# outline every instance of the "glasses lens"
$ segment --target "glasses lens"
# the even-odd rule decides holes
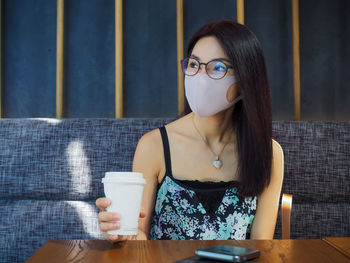
[[[185,74],[191,76],[196,74],[199,68],[199,62],[192,58],[187,58],[182,61],[182,69]]]
[[[214,79],[219,79],[225,76],[225,75],[227,71],[227,67],[223,62],[219,61],[211,61],[211,62],[207,64],[207,72],[210,77]]]

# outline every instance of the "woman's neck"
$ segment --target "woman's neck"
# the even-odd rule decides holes
[[[229,109],[210,117],[201,117],[193,113],[192,119],[193,117],[194,124],[200,133],[200,134],[210,145],[215,144],[223,144],[227,143],[233,139],[233,129],[231,117],[233,108]]]

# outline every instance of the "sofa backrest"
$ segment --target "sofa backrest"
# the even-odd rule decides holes
[[[104,239],[98,228],[97,214],[98,210],[94,205],[96,198],[104,195],[101,179],[106,171],[130,171],[132,167],[133,154],[140,136],[173,120],[165,118],[133,119],[121,119],[0,119],[0,207],[2,214],[0,221],[0,254],[5,262],[23,262],[48,240],[57,239]],[[319,238],[329,236],[350,236],[350,160],[350,123],[342,122],[309,122],[275,121],[273,125],[274,138],[280,143],[284,151],[285,163],[285,172],[282,192],[293,194],[293,203],[291,231],[291,238]],[[274,238],[281,238],[281,229],[279,219]]]
[[[299,122],[289,121],[275,121],[273,124],[273,136],[281,145],[284,151],[285,171],[282,192],[293,194],[293,200],[291,222],[291,238],[319,238],[333,236],[350,236],[350,122],[311,122],[303,121]],[[275,234],[276,237],[280,237],[280,223],[279,221]]]

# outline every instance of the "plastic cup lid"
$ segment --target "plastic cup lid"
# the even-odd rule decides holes
[[[104,178],[102,178],[102,183],[111,183],[115,182],[122,183],[128,183],[145,184],[146,182],[144,178],[142,173],[134,172],[106,172]]]

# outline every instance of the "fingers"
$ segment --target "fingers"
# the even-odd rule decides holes
[[[99,227],[103,234],[106,239],[112,242],[114,242],[122,240],[122,238],[117,235],[110,235],[107,233],[108,231],[120,229],[120,218],[119,214],[111,212],[106,212],[106,207],[110,206],[111,205],[111,201],[109,199],[105,198],[98,198],[96,201],[96,205],[101,211],[103,211],[98,214],[98,218],[99,222],[100,222]]]
[[[114,213],[108,212],[100,212],[98,215],[98,219],[100,223],[99,227],[103,234],[106,239],[107,240],[113,243],[116,242],[123,241],[125,237],[117,235],[112,235],[108,234],[108,231],[120,229],[120,224],[119,220],[120,220],[118,215]]]
[[[121,238],[121,236],[117,235],[111,235],[106,232],[103,232],[103,234],[106,240],[113,243],[117,242],[122,241]]]
[[[98,218],[100,222],[118,221],[120,221],[120,217],[119,214],[112,212],[107,212],[103,211],[98,214]]]
[[[105,209],[111,205],[111,201],[107,198],[99,198],[95,201],[96,205],[101,211],[98,215],[98,219],[100,223],[99,226],[103,234],[106,239],[107,240],[114,243],[115,242],[134,239],[134,236],[114,235],[112,235],[108,234],[108,231],[120,229],[120,215],[117,213],[111,212],[107,212]],[[141,211],[140,213],[140,217],[143,218],[146,216],[146,212]]]
[[[107,212],[100,212],[98,215],[98,219],[100,223],[100,227],[101,231],[105,232],[111,230],[119,229],[120,227],[120,218],[118,214],[117,213]]]
[[[113,243],[122,241],[135,239],[135,236],[116,235],[109,235],[109,234],[105,232],[103,233],[106,240],[107,240]]]
[[[107,207],[111,205],[111,200],[110,200],[107,198],[98,198],[96,201],[96,205],[100,210],[105,211],[106,207]]]
[[[145,212],[141,210],[140,213],[140,218],[145,218],[146,217],[146,213]]]
[[[125,235],[110,235],[111,239],[112,240],[120,242],[119,241],[131,240],[135,239],[135,236]]]
[[[120,229],[120,223],[118,222],[102,222],[101,221],[100,226],[101,231],[106,232],[108,231]]]

